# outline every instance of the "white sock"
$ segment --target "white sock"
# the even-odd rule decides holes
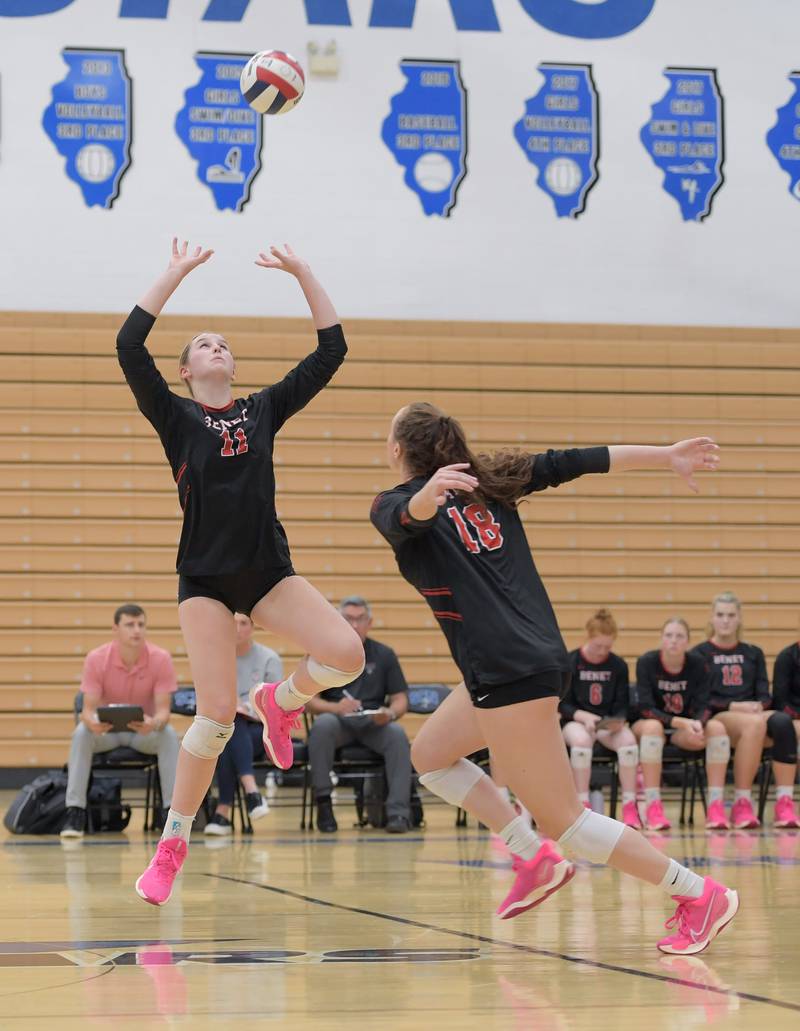
[[[588,791],[584,792],[579,792],[578,797],[579,801],[588,803],[590,799],[590,795]]]
[[[708,798],[709,804],[713,803],[717,801],[722,801],[724,797],[724,787],[708,787]]]
[[[791,800],[793,797],[793,786],[778,786],[776,789],[776,799],[783,797],[789,797]]]
[[[194,816],[185,816],[170,808],[166,819],[162,836],[162,840],[176,838],[181,838],[188,844],[191,832]]]
[[[541,846],[541,841],[522,816],[517,816],[500,830],[499,834],[511,853],[519,856],[525,860],[530,860],[535,856]]]
[[[623,805],[636,801],[636,792],[623,792],[622,798],[623,802]]]
[[[660,788],[645,788],[645,800],[648,805],[653,802],[660,801]]]
[[[306,695],[302,693],[295,687],[292,674],[285,680],[279,684],[275,691],[275,701],[278,706],[286,711],[293,711],[305,706],[309,700],[315,696],[314,694],[310,695]]]
[[[507,786],[503,786],[497,785],[498,790],[501,796],[505,802],[511,804],[511,798],[509,789]]]
[[[670,896],[678,896],[698,898],[703,894],[704,886],[704,878],[678,863],[674,859],[670,859],[667,871],[660,885]]]
[[[752,796],[750,790],[745,790],[735,789],[735,801],[740,801],[738,800],[745,799],[752,803]]]

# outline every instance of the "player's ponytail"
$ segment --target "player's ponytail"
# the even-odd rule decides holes
[[[504,449],[491,454],[480,453],[476,455],[470,450],[463,427],[458,421],[428,402],[414,402],[406,407],[394,422],[394,437],[402,448],[406,466],[416,476],[430,476],[442,466],[467,462],[480,484],[473,496],[481,500],[492,500],[514,508],[531,480],[533,456],[517,449]]]

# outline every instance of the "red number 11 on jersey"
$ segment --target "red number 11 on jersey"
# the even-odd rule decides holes
[[[492,514],[483,504],[470,504],[463,509],[463,516],[456,506],[449,507],[446,511],[455,524],[462,542],[468,551],[472,554],[478,554],[482,545],[486,550],[493,551],[503,546],[503,540],[501,526]],[[467,521],[477,532],[478,540],[474,539],[467,525]]]
[[[248,450],[247,438],[242,428],[237,428],[234,433],[234,437],[237,443],[236,451],[234,453],[233,440],[227,428],[222,432],[223,446],[220,453],[222,457],[245,454]]]

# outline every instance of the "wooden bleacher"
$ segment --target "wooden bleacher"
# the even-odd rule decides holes
[[[279,513],[288,530],[295,566],[333,600],[361,592],[375,604],[375,635],[397,649],[409,680],[456,681],[457,674],[427,605],[398,577],[391,552],[367,521],[371,497],[394,481],[386,466],[384,441],[391,415],[410,399],[430,399],[464,421],[476,449],[512,444],[532,449],[626,442],[663,443],[695,434],[712,434],[724,447],[723,470],[702,478],[702,495],[694,498],[677,479],[654,472],[586,478],[523,504],[523,519],[569,646],[579,644],[586,619],[601,603],[611,606],[622,629],[617,649],[631,661],[658,642],[658,628],[669,614],[685,615],[699,641],[714,592],[733,588],[745,602],[746,637],[765,648],[770,663],[779,649],[797,637],[800,594],[798,547],[800,480],[798,331],[371,321],[347,322],[350,356],[332,385],[283,429],[276,453]],[[71,706],[86,651],[107,640],[114,606],[133,599],[147,608],[151,639],[173,651],[180,681],[189,677],[176,617],[174,558],[181,520],[174,485],[155,434],[136,409],[114,355],[119,316],[0,312],[0,732],[1,766],[45,766],[64,762],[72,724]],[[237,393],[245,394],[281,376],[314,345],[307,320],[164,317],[150,340],[162,372],[177,385],[176,359],[187,337],[202,327],[224,331],[238,360]],[[266,638],[291,663],[298,657],[290,643]]]

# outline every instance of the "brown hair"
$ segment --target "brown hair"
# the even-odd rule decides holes
[[[616,638],[618,634],[618,628],[616,623],[610,610],[606,608],[600,608],[594,614],[586,623],[586,630],[589,638],[601,635],[608,635]]]
[[[468,446],[464,429],[458,421],[428,402],[413,402],[406,407],[394,424],[394,437],[402,447],[405,464],[414,476],[431,476],[440,467],[457,463],[467,463],[479,482],[479,487],[472,496],[482,501],[493,500],[513,509],[531,481],[533,459],[531,455],[518,449],[502,449],[489,454],[484,453],[474,454]]]
[[[688,623],[683,617],[677,616],[672,616],[663,622],[661,629],[662,634],[668,625],[672,623],[677,623],[683,626],[686,632],[687,639],[690,639],[691,633]]]
[[[133,603],[128,603],[120,606],[116,609],[113,619],[115,625],[119,625],[120,621],[123,616],[128,616],[132,618],[146,617],[143,609],[139,606]]]

